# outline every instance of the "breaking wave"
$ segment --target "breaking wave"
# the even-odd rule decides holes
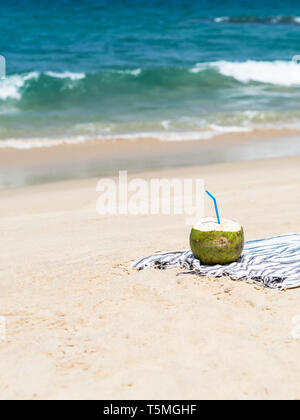
[[[244,62],[222,61],[198,63],[191,67],[171,68],[142,68],[103,70],[92,73],[73,73],[66,71],[62,73],[50,71],[42,73],[35,72],[11,75],[0,82],[0,148],[12,147],[22,149],[81,143],[89,139],[103,140],[142,139],[149,138],[164,141],[205,140],[224,134],[237,133],[246,133],[257,128],[286,128],[299,129],[300,115],[298,111],[300,102],[300,65],[290,61],[249,61]]]
[[[210,63],[209,64],[203,63],[196,64],[190,71],[196,73],[207,71],[207,69],[214,69],[221,75],[233,78],[242,83],[256,82],[282,86],[287,86],[300,85],[300,65],[291,61],[290,62],[282,61],[253,61],[249,60],[244,62],[234,62],[222,61]]]
[[[51,107],[63,103],[75,104],[80,102],[99,101],[99,103],[107,96],[119,96],[129,94],[139,95],[145,93],[153,95],[151,89],[155,87],[158,94],[169,89],[192,88],[204,87],[213,89],[227,86],[232,78],[241,83],[255,82],[283,86],[300,86],[300,65],[286,61],[249,61],[242,62],[219,61],[207,63],[198,63],[193,68],[133,69],[101,71],[94,73],[72,73],[68,72],[60,73],[51,72],[41,73],[33,72],[22,75],[11,75],[4,80],[0,81],[0,104],[7,100],[11,101],[20,102],[21,107],[30,109],[42,105]]]

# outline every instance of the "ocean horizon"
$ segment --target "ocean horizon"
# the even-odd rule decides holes
[[[4,1],[0,4],[0,24],[1,28],[0,55],[5,56],[7,69],[6,79],[0,81],[0,148],[26,149],[53,146],[63,143],[76,144],[88,140],[143,139],[150,138],[167,141],[207,140],[223,134],[248,133],[257,130],[300,130],[300,65],[291,60],[299,53],[300,4],[294,1],[280,2],[245,2],[239,6],[235,2],[179,1],[167,1],[162,4],[156,1],[93,1],[86,2],[54,0],[51,4],[41,1],[24,1],[21,9],[16,2]]]

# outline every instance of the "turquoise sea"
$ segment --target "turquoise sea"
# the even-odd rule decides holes
[[[28,0],[20,1],[2,0],[0,4],[0,54],[6,58],[7,78],[0,81],[0,147],[28,148],[54,145],[61,142],[78,143],[90,139],[138,138],[151,137],[167,141],[209,139],[224,133],[249,132],[257,128],[291,128],[300,131],[300,64],[292,62],[292,57],[300,53],[300,1],[218,1],[188,0],[142,1],[132,0],[122,1]]]

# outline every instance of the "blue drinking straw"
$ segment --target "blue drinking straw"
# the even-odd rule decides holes
[[[206,193],[213,199],[216,213],[218,224],[221,224],[220,221],[219,213],[218,208],[217,202],[215,197],[209,192],[206,189]]]

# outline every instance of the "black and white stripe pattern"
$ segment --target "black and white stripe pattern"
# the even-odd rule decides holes
[[[177,267],[183,268],[202,276],[219,277],[228,276],[235,280],[254,280],[262,283],[267,287],[278,289],[286,289],[295,288],[300,286],[300,234],[289,234],[275,237],[246,242],[242,257],[237,262],[224,266],[219,265],[213,266],[207,266],[201,265],[200,261],[195,258],[190,250],[162,253],[139,259],[131,267],[140,270],[151,267],[159,269],[167,269]]]

